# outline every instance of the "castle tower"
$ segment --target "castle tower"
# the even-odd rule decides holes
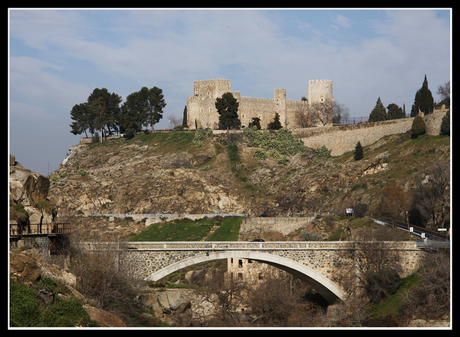
[[[308,86],[308,101],[310,106],[315,103],[325,103],[329,102],[334,103],[334,100],[332,88],[332,80],[310,80]]]
[[[215,107],[215,102],[217,97],[221,97],[224,93],[231,92],[231,81],[223,79],[211,79],[213,80],[194,81],[194,96],[188,97],[187,102],[187,114],[188,128],[192,130],[199,127],[216,129],[217,128],[219,116]]]
[[[286,126],[286,89],[275,89],[274,92],[274,97],[276,105],[275,111],[279,114],[280,118],[281,125],[285,128]]]

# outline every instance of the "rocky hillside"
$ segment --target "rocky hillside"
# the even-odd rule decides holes
[[[261,160],[254,157],[255,147],[250,147],[241,134],[233,135],[216,135],[205,139],[202,147],[193,146],[193,133],[169,133],[141,134],[130,140],[115,139],[103,143],[78,145],[71,148],[72,153],[50,176],[50,199],[60,213],[78,214],[99,213],[245,213],[257,216],[261,214],[272,216],[318,212],[339,214],[359,203],[368,204],[370,214],[375,207],[383,187],[390,183],[397,183],[409,192],[413,189],[415,176],[437,161],[450,163],[450,138],[443,136],[427,136],[411,139],[409,134],[402,134],[385,137],[364,149],[364,159],[355,161],[351,152],[338,157],[329,157],[310,149],[289,158],[287,162],[281,163],[273,158]]]
[[[48,178],[23,167],[20,163],[16,161],[14,155],[10,155],[9,175],[10,207],[10,224],[23,224],[28,223],[32,224],[51,223],[55,214],[54,206],[50,203],[48,198],[50,183]]]

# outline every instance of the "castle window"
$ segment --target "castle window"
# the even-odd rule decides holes
[[[261,273],[259,273],[258,278],[259,280],[263,280],[263,274]]]
[[[238,279],[242,280],[243,278],[243,277],[242,273],[238,273]]]
[[[241,268],[243,267],[243,262],[240,258],[238,261],[238,267]]]

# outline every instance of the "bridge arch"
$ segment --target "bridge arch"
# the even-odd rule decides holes
[[[303,264],[281,256],[262,252],[241,250],[242,251],[234,250],[230,251],[211,252],[190,258],[188,258],[172,264],[149,275],[145,280],[152,281],[157,281],[166,276],[180,269],[203,262],[220,259],[235,258],[242,258],[254,260],[272,265],[298,277],[311,286],[326,299],[329,303],[333,303],[337,300],[344,301],[347,297],[346,292],[338,285],[326,277]]]

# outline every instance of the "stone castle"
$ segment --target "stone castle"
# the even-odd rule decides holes
[[[201,127],[205,128],[218,129],[219,125],[219,115],[215,106],[216,98],[221,97],[224,93],[231,92],[239,103],[238,113],[242,128],[246,127],[251,123],[253,118],[259,118],[261,127],[265,129],[269,123],[273,121],[276,113],[279,114],[282,127],[292,129],[300,127],[299,122],[299,117],[301,114],[304,118],[310,114],[312,106],[323,103],[325,107],[329,103],[331,108],[334,101],[332,94],[332,80],[310,80],[308,86],[308,101],[286,100],[286,89],[274,89],[274,99],[265,98],[243,97],[238,91],[232,92],[230,80],[220,79],[194,81],[194,95],[187,98],[187,114],[188,128],[192,130]],[[314,126],[328,126],[332,125],[332,118],[327,118],[327,123],[316,121],[313,117]],[[332,115],[332,109],[327,109],[326,113]]]

